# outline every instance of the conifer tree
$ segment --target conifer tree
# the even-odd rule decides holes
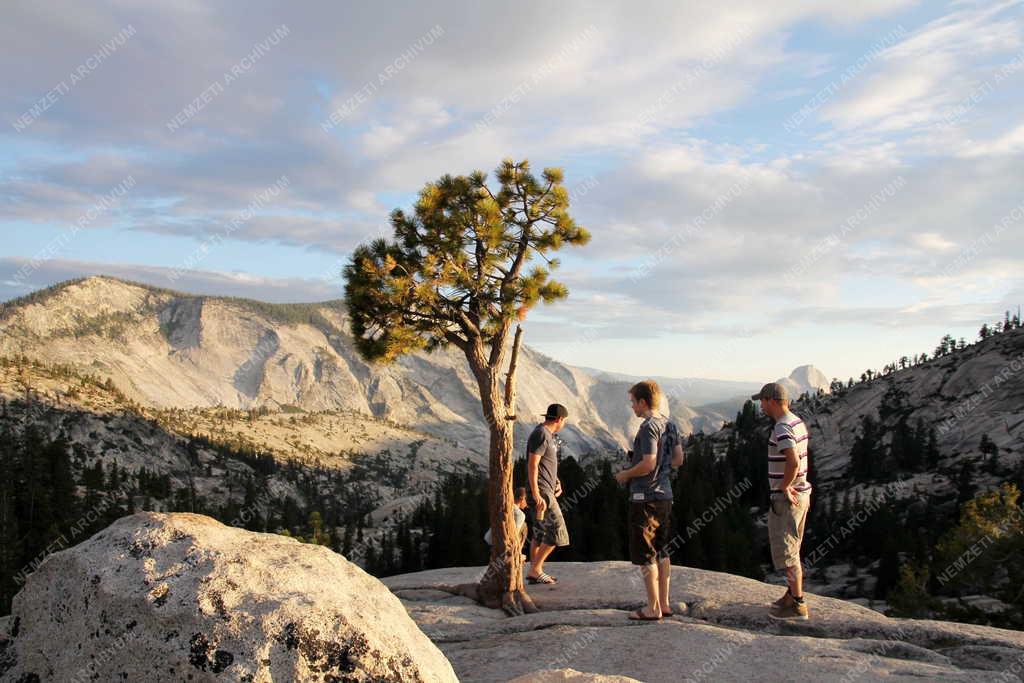
[[[990,473],[995,473],[998,468],[998,463],[999,447],[991,440],[987,434],[983,434],[979,444],[979,450],[985,458],[984,466],[986,471]]]
[[[929,430],[926,454],[926,459],[929,470],[934,471],[939,467],[940,456],[937,444],[937,436],[935,428],[933,427]]]
[[[447,175],[425,185],[411,215],[397,209],[391,214],[394,240],[379,240],[358,247],[344,270],[346,285],[345,297],[357,350],[365,359],[388,362],[417,349],[431,350],[451,345],[463,352],[477,383],[485,421],[490,431],[489,517],[493,540],[491,566],[480,586],[481,600],[515,614],[534,607],[523,587],[520,555],[513,521],[512,465],[515,371],[522,330],[520,326],[510,352],[508,340],[513,323],[539,302],[551,303],[567,296],[567,288],[549,277],[557,262],[546,255],[566,245],[584,245],[590,235],[568,215],[569,198],[560,169],[547,168],[538,180],[531,172],[527,161],[504,160],[495,173],[500,187],[492,191],[483,172],[454,177]],[[535,254],[547,263],[524,271]],[[508,364],[505,386],[500,377]]]

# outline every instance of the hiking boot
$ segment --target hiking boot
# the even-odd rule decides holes
[[[788,607],[795,603],[794,602],[792,595],[788,587],[786,593],[779,599],[771,603],[771,608],[779,608]]]
[[[798,603],[794,601],[790,605],[777,607],[773,606],[770,610],[770,616],[777,619],[796,620],[809,620],[809,613],[805,602]]]

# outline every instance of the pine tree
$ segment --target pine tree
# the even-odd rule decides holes
[[[528,163],[505,160],[495,173],[501,188],[495,193],[488,186],[483,172],[457,177],[445,176],[423,188],[412,216],[398,209],[391,214],[395,241],[380,240],[358,247],[344,271],[346,282],[345,298],[357,350],[364,358],[388,362],[412,351],[452,345],[463,352],[477,382],[490,435],[489,517],[494,539],[492,559],[502,570],[489,573],[479,589],[484,602],[517,614],[534,607],[523,587],[520,556],[512,515],[512,422],[515,411],[515,371],[523,328],[517,328],[510,355],[506,343],[513,323],[539,302],[551,303],[568,296],[564,285],[549,279],[549,269],[537,266],[527,274],[522,271],[535,252],[542,256],[565,245],[583,245],[590,239],[587,231],[576,225],[568,213],[569,198],[560,169],[544,169],[542,182],[531,174]],[[503,393],[500,375],[509,359]],[[549,260],[548,267],[555,268],[558,260]]]
[[[15,435],[9,422],[5,420],[0,423],[0,469],[7,475],[0,478],[0,614],[9,614],[11,605],[11,600],[19,588],[14,578],[24,565],[24,557],[22,539],[20,529],[16,495],[18,467],[15,448]]]
[[[345,526],[345,530],[342,542],[341,553],[344,557],[350,559],[352,556],[353,545],[355,529],[353,524],[351,522]]]
[[[979,450],[985,458],[984,466],[986,472],[994,474],[998,469],[998,463],[999,447],[991,440],[987,434],[983,434],[979,444]]]
[[[929,430],[926,454],[926,462],[930,471],[937,471],[940,461],[940,455],[937,443],[937,434],[935,428],[933,427]]]
[[[365,543],[363,567],[367,573],[376,576],[380,575],[381,568],[377,558],[378,557],[372,541]]]
[[[318,545],[322,545],[325,543],[326,539],[323,533],[323,527],[322,516],[319,511],[314,511],[310,513],[308,520],[308,525],[311,531],[310,534],[310,543]]]
[[[850,451],[850,462],[851,474],[856,481],[866,481],[875,478],[884,467],[877,455],[880,438],[880,432],[878,422],[869,414],[865,414],[861,419],[859,432],[855,438]]]
[[[932,600],[927,591],[927,586],[929,579],[929,571],[927,566],[923,566],[915,562],[910,562],[899,567],[897,586],[886,596],[895,616],[920,618],[930,615],[930,605]]]
[[[959,508],[974,497],[977,487],[974,481],[974,464],[970,461],[963,461],[956,480],[957,494],[957,506]]]
[[[937,561],[944,567],[956,567],[956,560],[970,554],[971,562],[958,571],[945,570],[939,577],[942,587],[969,594],[985,594],[997,597],[1012,605],[1015,611],[1005,625],[1019,629],[1024,623],[1024,557],[1024,517],[1020,505],[1020,490],[1012,484],[1004,484],[997,490],[985,493],[967,502],[961,507],[959,523],[942,537],[936,547]],[[980,546],[984,552],[976,552]]]

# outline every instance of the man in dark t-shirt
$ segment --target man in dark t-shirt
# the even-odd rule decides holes
[[[530,504],[534,511],[533,539],[530,550],[530,569],[526,577],[531,584],[556,584],[556,579],[545,573],[543,568],[544,562],[555,548],[569,545],[569,538],[567,528],[556,498],[561,495],[561,483],[557,475],[558,458],[556,434],[564,427],[568,414],[567,408],[559,404],[551,404],[544,416],[544,421],[533,430],[527,442],[527,475]]]
[[[631,406],[635,416],[644,419],[635,436],[630,466],[614,475],[618,483],[629,485],[629,542],[631,562],[642,570],[648,605],[630,614],[630,620],[656,620],[673,614],[669,598],[671,563],[668,550],[673,493],[670,478],[671,470],[682,465],[684,454],[677,428],[668,418],[658,413],[656,407],[661,403],[661,390],[654,380],[645,380],[634,385],[629,391]]]

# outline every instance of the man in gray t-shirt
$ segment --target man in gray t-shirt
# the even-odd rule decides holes
[[[630,466],[635,467],[641,463],[644,454],[655,453],[664,445],[670,450],[679,441],[677,428],[667,417],[653,412],[641,425],[635,435]],[[656,501],[673,501],[673,496],[670,479],[671,467],[671,453],[666,457],[661,457],[660,452],[655,467],[647,474],[635,476],[629,479],[630,502]],[[663,444],[663,437],[669,438]]]
[[[543,568],[544,562],[555,548],[568,545],[569,539],[567,528],[556,498],[562,494],[561,483],[557,475],[558,459],[556,434],[564,427],[568,413],[567,409],[559,404],[551,404],[544,416],[545,421],[534,429],[527,442],[527,475],[530,504],[534,509],[534,533],[530,551],[530,570],[526,576],[530,584],[556,584],[556,579],[545,573]]]
[[[651,379],[635,384],[629,391],[631,406],[635,416],[644,419],[635,437],[630,466],[614,475],[619,484],[629,484],[629,541],[631,562],[641,568],[647,599],[647,605],[631,614],[629,619],[652,621],[674,614],[669,599],[671,564],[668,549],[672,509],[671,470],[682,465],[684,457],[682,445],[676,425],[656,411],[662,397],[660,387]]]

